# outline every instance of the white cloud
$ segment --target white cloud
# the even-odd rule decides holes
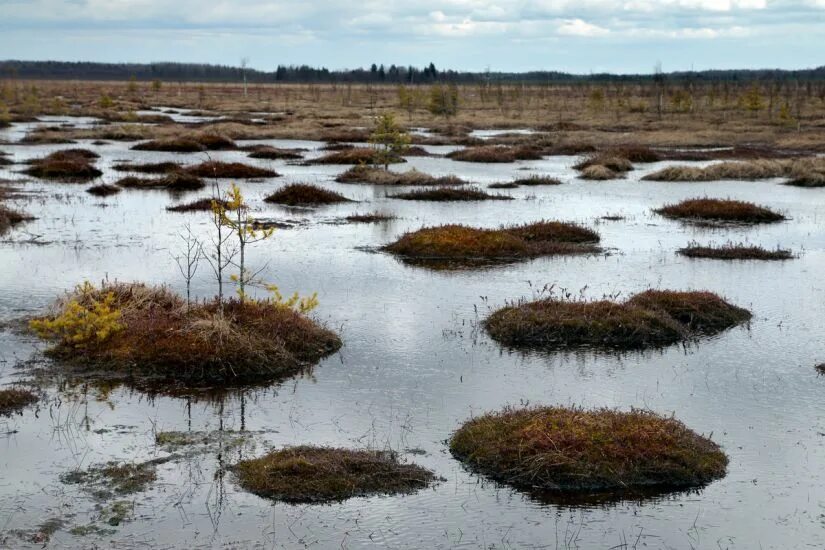
[[[604,36],[610,33],[610,30],[587,22],[580,19],[572,19],[562,22],[557,28],[557,33],[561,35],[573,36],[592,37]]]

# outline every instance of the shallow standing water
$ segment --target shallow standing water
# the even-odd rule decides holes
[[[272,386],[212,398],[150,396],[124,387],[104,388],[80,384],[49,385],[39,406],[0,422],[0,547],[43,546],[26,537],[50,517],[64,521],[48,543],[53,547],[150,547],[637,548],[822,548],[825,542],[825,425],[820,404],[825,383],[812,367],[825,361],[823,339],[825,243],[823,190],[786,187],[777,182],[643,183],[638,178],[662,165],[641,165],[624,180],[600,183],[577,180],[572,156],[500,165],[460,163],[443,158],[412,158],[393,169],[416,168],[435,175],[455,174],[482,185],[534,173],[558,176],[564,185],[503,190],[517,200],[474,203],[406,202],[385,197],[398,190],[332,182],[343,166],[299,166],[247,159],[243,152],[218,152],[210,157],[273,167],[284,177],[240,183],[260,218],[289,220],[292,226],[250,250],[250,262],[286,292],[319,293],[318,318],[340,332],[345,346],[307,374]],[[731,458],[727,476],[700,491],[586,507],[543,501],[468,473],[450,455],[445,441],[461,422],[475,414],[524,403],[641,408],[674,415],[696,431],[711,435]],[[0,252],[0,320],[7,321],[42,311],[56,295],[84,280],[138,280],[184,288],[171,256],[183,246],[178,235],[187,221],[203,236],[209,230],[205,214],[166,213],[165,206],[205,196],[206,192],[173,197],[164,192],[128,190],[103,200],[85,194],[85,186],[23,179],[15,165],[0,169],[0,178],[21,179],[24,198],[12,202],[39,218],[2,237]],[[619,293],[622,297],[647,288],[709,289],[754,312],[751,324],[694,345],[641,354],[520,354],[503,351],[476,326],[489,311],[546,285],[594,298]],[[275,504],[239,490],[230,476],[214,476],[222,466],[273,447],[299,444],[391,448],[446,479],[434,487],[409,496],[358,498],[334,505],[302,506]],[[423,225],[458,223],[492,227],[546,218],[580,222],[599,230],[608,255],[550,258],[473,271],[439,272],[406,265],[374,248]],[[215,449],[162,464],[150,490],[127,498],[134,506],[129,519],[101,534],[74,535],[70,528],[98,523],[101,513],[91,495],[58,480],[62,473],[110,460],[138,461],[169,455],[153,443],[156,430],[250,430],[254,447]],[[784,211],[789,221],[762,227],[702,229],[666,220],[650,212],[654,206],[696,196],[745,199]],[[724,243],[729,240],[794,249],[801,257],[787,262],[723,262],[681,258],[674,251],[692,241]],[[261,202],[265,195],[293,180],[317,183],[361,202],[314,209],[286,209]],[[129,151],[129,143],[81,144],[102,154],[97,163],[109,183],[121,176],[110,169],[115,160],[201,162],[204,156]],[[41,346],[28,337],[7,329],[0,334],[0,383],[19,379],[17,365]],[[342,216],[376,210],[396,214],[397,220],[376,225],[340,224]],[[68,146],[1,146],[18,161]],[[194,289],[199,296],[210,296],[216,289],[202,265]],[[268,139],[257,143],[309,148],[317,156],[320,143]],[[601,221],[606,214],[624,216],[620,221]]]

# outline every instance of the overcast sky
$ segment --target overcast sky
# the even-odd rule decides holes
[[[335,68],[354,68],[374,63],[423,65],[432,61],[440,68],[509,70],[518,71],[540,69],[580,72],[650,72],[658,60],[666,71],[717,68],[803,68],[825,65],[825,0],[365,0],[0,0],[0,59],[57,60],[85,60],[109,62],[185,61],[236,65],[246,56],[254,68],[270,71],[279,64],[305,64]]]

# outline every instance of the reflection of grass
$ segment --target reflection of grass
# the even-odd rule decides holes
[[[725,475],[728,459],[715,443],[689,429],[677,420],[638,410],[627,413],[607,409],[585,410],[576,408],[541,407],[522,409],[507,409],[475,418],[465,423],[450,439],[450,451],[471,469],[497,480],[524,489],[542,489],[559,492],[624,491],[647,487],[678,488],[701,486]]]
[[[505,345],[529,349],[556,349],[582,347],[636,349],[669,345],[702,334],[714,334],[751,319],[751,314],[746,310],[732,305],[711,292],[683,292],[650,290],[636,295],[625,302],[601,301],[576,301],[551,298],[510,305],[496,311],[483,322],[493,339]]]
[[[723,222],[746,223],[750,224],[779,222],[785,220],[784,216],[769,209],[749,202],[706,198],[697,198],[683,201],[679,203],[666,205],[654,210],[657,214],[670,218],[689,220]]]
[[[256,459],[242,461],[233,467],[241,487],[259,496],[291,503],[312,503],[341,501],[352,497],[385,494],[409,493],[425,487],[436,480],[433,473],[417,465],[400,463],[395,453],[384,451],[374,451],[305,446],[298,446],[275,451]]]

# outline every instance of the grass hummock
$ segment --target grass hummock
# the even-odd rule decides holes
[[[265,202],[278,204],[288,206],[307,206],[331,204],[346,202],[351,202],[351,200],[336,192],[332,191],[314,185],[297,183],[285,186],[264,199]]]
[[[155,189],[181,192],[198,190],[204,188],[206,184],[198,177],[186,172],[171,172],[160,178],[143,178],[132,176],[128,176],[118,180],[115,184],[120,187],[131,189],[153,190]]]
[[[487,193],[477,188],[463,188],[442,187],[436,188],[424,189],[390,195],[387,197],[405,200],[424,201],[438,201],[442,202],[457,201],[509,200],[513,199],[512,197],[505,195]]]
[[[260,178],[279,177],[278,173],[272,170],[248,165],[236,162],[207,161],[200,164],[185,168],[186,173],[196,176],[206,178],[230,178],[247,179]]]
[[[770,250],[760,246],[743,244],[729,243],[720,246],[708,245],[704,246],[697,243],[691,243],[687,246],[676,251],[681,255],[692,258],[702,258],[728,260],[757,260],[776,261],[793,259],[794,255],[792,251],[778,248]]]
[[[450,452],[474,471],[520,489],[567,493],[615,492],[620,495],[643,489],[676,490],[702,486],[725,476],[728,460],[719,446],[708,438],[693,431],[676,419],[641,410],[626,412],[608,409],[587,410],[578,408],[548,407],[531,407],[522,409],[508,408],[466,421],[450,438]]]
[[[7,389],[0,389],[0,416],[9,416],[20,411],[26,407],[38,401],[37,395],[29,390],[18,388],[11,388]]]
[[[516,348],[549,350],[571,348],[640,349],[665,346],[700,336],[716,334],[749,320],[752,313],[727,302],[717,295],[706,291],[683,292],[662,290],[651,290],[635,295],[623,303],[607,300],[593,301],[557,299],[553,297],[508,305],[492,313],[483,323],[492,338],[502,344]]]
[[[307,446],[296,446],[274,451],[255,459],[244,460],[232,467],[240,486],[256,495],[273,500],[296,504],[339,502],[350,498],[377,495],[407,494],[426,487],[438,480],[431,471],[417,465],[401,463],[394,452]]]
[[[259,145],[252,148],[247,156],[250,158],[272,160],[294,160],[303,158],[303,157],[299,149],[290,149],[278,148],[266,145]]]
[[[306,164],[321,164],[342,165],[383,164],[384,160],[377,149],[370,147],[348,147],[340,150],[330,152],[320,157],[309,160]],[[397,156],[389,160],[392,164],[406,162],[401,156]]]
[[[542,155],[540,150],[527,146],[515,146],[515,147],[495,145],[486,145],[482,146],[470,147],[454,151],[448,154],[447,157],[453,160],[466,162],[487,163],[510,163],[519,160],[540,160]]]
[[[168,161],[163,162],[139,164],[129,163],[124,163],[113,166],[113,170],[124,172],[132,172],[150,174],[163,174],[182,171],[183,167],[178,163]]]
[[[225,209],[231,209],[231,205],[226,200],[210,198],[207,197],[187,203],[178,204],[166,207],[166,210],[172,212],[213,212],[213,205],[217,202]]]
[[[340,183],[357,183],[394,186],[446,186],[450,185],[459,186],[467,183],[463,180],[453,175],[447,176],[435,177],[414,169],[404,172],[396,172],[366,165],[356,165],[336,177],[336,181]]]
[[[786,217],[765,207],[748,202],[726,199],[697,198],[685,200],[679,203],[666,205],[653,211],[665,217],[689,221],[706,222],[723,222],[748,224],[769,223],[784,221]]]
[[[737,180],[752,181],[764,179],[786,177],[792,179],[788,183],[792,185],[794,181],[803,182],[807,181],[814,182],[825,179],[825,160],[821,157],[810,157],[791,159],[756,159],[741,161],[726,161],[702,167],[678,165],[667,167],[643,177],[642,180],[677,182],[701,182],[727,180]]]
[[[30,161],[30,166],[23,173],[34,177],[69,182],[85,182],[101,176],[102,172],[93,165],[93,160],[99,156],[91,151],[81,149],[69,149],[56,151],[42,158]]]
[[[447,225],[425,228],[405,234],[396,241],[383,248],[389,252],[408,260],[446,260],[472,263],[476,261],[507,261],[553,255],[590,253],[598,252],[599,235],[590,229],[574,224],[555,221],[542,221],[531,224],[491,229],[474,228],[460,225]]]
[[[0,234],[4,233],[13,227],[24,222],[34,220],[35,218],[23,212],[8,208],[0,204]]]
[[[121,188],[117,186],[113,185],[105,184],[100,184],[89,187],[85,191],[93,196],[104,197],[116,194],[120,192]]]
[[[347,216],[344,219],[349,222],[356,223],[376,223],[394,220],[397,216],[381,212],[374,212],[362,214],[358,213]]]
[[[171,138],[152,140],[140,143],[132,147],[133,150],[173,152],[184,153],[201,152],[209,150],[229,150],[237,148],[235,143],[229,138],[216,134],[198,134],[189,136],[180,136]]]
[[[82,285],[56,302],[48,314],[31,322],[32,329],[41,337],[54,343],[46,353],[57,361],[56,366],[74,367],[86,373],[106,379],[126,379],[138,384],[152,384],[193,386],[239,384],[271,381],[296,374],[340,348],[341,342],[338,336],[298,310],[282,303],[269,300],[231,299],[219,303],[216,299],[187,304],[186,300],[164,287],[152,287],[138,283],[104,283],[100,286]]]

